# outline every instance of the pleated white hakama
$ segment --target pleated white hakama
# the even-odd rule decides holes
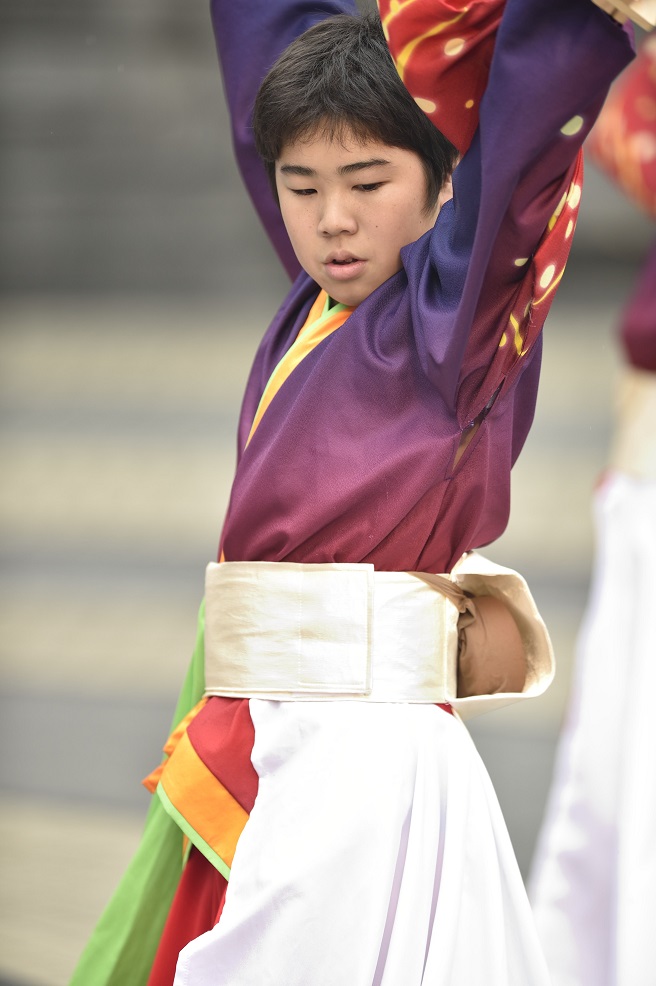
[[[547,986],[549,981],[519,869],[491,782],[462,721],[435,705],[341,701],[285,702],[250,700],[255,737],[252,760],[259,777],[258,797],[237,847],[225,906],[219,925],[182,949],[174,986],[428,986]]]

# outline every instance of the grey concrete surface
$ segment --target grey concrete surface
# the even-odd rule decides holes
[[[147,802],[139,780],[157,760],[193,641],[205,562],[214,557],[234,461],[234,428],[243,381],[259,334],[280,299],[285,284],[235,175],[205,1],[65,0],[10,0],[0,10],[0,457],[0,677],[0,986],[62,986],[137,842]],[[514,475],[512,524],[488,554],[526,574],[552,633],[560,666],[551,692],[531,705],[480,719],[471,729],[498,791],[522,869],[527,873],[547,790],[554,748],[567,697],[574,642],[585,600],[593,548],[589,495],[607,450],[617,358],[613,327],[651,230],[591,169],[574,254],[547,329],[543,381],[534,429]]]

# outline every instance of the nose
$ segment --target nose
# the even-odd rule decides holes
[[[318,224],[318,231],[323,237],[336,236],[344,233],[353,234],[357,229],[357,221],[352,208],[343,195],[337,194],[326,195],[323,203]]]

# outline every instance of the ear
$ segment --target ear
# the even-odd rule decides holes
[[[453,189],[451,176],[444,182],[444,183],[439,193],[437,201],[438,211],[440,210],[445,203],[453,197]]]

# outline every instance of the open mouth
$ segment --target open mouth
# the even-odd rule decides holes
[[[365,261],[355,256],[340,254],[340,255],[328,258],[325,264],[326,269],[330,272],[331,276],[338,280],[346,280],[358,276],[365,267]]]

